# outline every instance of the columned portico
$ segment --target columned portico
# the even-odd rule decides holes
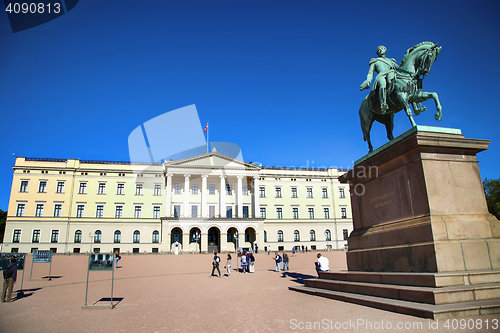
[[[202,218],[208,218],[209,214],[208,212],[207,199],[207,192],[208,194],[207,187],[207,181],[208,175],[202,175],[201,178],[202,178],[201,195],[201,214]]]
[[[172,195],[172,180],[173,174],[170,173],[166,175],[167,179],[166,190],[166,196],[165,215],[166,217],[170,217],[171,215]]]
[[[189,209],[189,201],[190,187],[190,183],[189,178],[192,176],[188,174],[185,174],[184,177],[185,177],[184,188],[184,205],[183,209],[184,213],[183,216],[185,217],[189,217],[190,210]]]
[[[243,176],[239,175],[237,177],[237,216],[238,218],[242,218],[243,216],[243,209],[242,205],[243,201],[242,184],[242,182]]]
[[[255,218],[259,218],[260,216],[260,202],[259,198],[260,194],[259,183],[259,179],[257,176],[253,177],[253,188],[252,192],[253,200],[253,217]]]
[[[221,177],[220,175],[220,187],[219,196],[220,194],[219,203],[219,215],[222,219],[222,217],[226,217],[226,203],[225,199],[226,193],[226,189],[225,180],[226,176],[222,175]]]

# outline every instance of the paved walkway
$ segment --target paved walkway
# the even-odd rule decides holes
[[[33,280],[29,280],[31,257],[27,258],[23,288],[26,295],[8,304],[0,303],[0,332],[227,332],[375,332],[458,332],[470,332],[475,330],[469,329],[461,330],[459,321],[455,322],[455,331],[449,321],[450,329],[443,327],[447,323],[442,320],[438,322],[289,291],[288,287],[316,276],[313,263],[317,254],[310,252],[290,258],[290,272],[275,273],[273,256],[262,253],[256,255],[256,270],[254,274],[244,274],[233,272],[230,277],[210,278],[212,255],[123,255],[119,269],[115,270],[114,293],[116,308],[112,310],[82,310],[85,300],[87,257],[82,255],[69,256],[57,255],[52,258],[52,281],[34,280],[48,275],[49,264],[35,264],[32,275]],[[87,304],[103,304],[99,300],[110,297],[111,281],[111,272],[91,272]],[[474,319],[474,327],[482,322],[481,332],[493,331],[500,332],[500,327],[496,330],[491,330],[492,320],[500,320],[500,315],[462,318],[471,324],[470,319]],[[324,254],[330,261],[332,270],[346,270],[345,252],[331,252]],[[20,289],[21,279],[19,275],[15,289]],[[439,330],[429,329],[429,325],[438,325]],[[222,255],[222,271],[226,255]],[[317,330],[307,330],[315,325]],[[485,329],[488,320],[489,330]]]

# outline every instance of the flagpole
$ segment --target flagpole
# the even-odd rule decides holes
[[[207,124],[207,155],[209,152],[209,134],[208,121]]]

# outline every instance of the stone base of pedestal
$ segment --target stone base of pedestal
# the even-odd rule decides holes
[[[426,318],[437,319],[478,315],[500,313],[500,270],[484,270],[482,271],[470,271],[447,273],[392,273],[370,272],[320,272],[320,279],[313,279],[305,280],[305,286],[288,287],[290,290],[373,307],[385,310]]]

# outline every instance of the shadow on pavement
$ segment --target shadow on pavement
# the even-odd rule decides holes
[[[290,277],[293,279],[290,281],[295,282],[301,284],[305,283],[304,282],[304,279],[308,279],[317,278],[316,276],[309,275],[300,273],[290,272],[282,272],[282,278],[289,277]]]

